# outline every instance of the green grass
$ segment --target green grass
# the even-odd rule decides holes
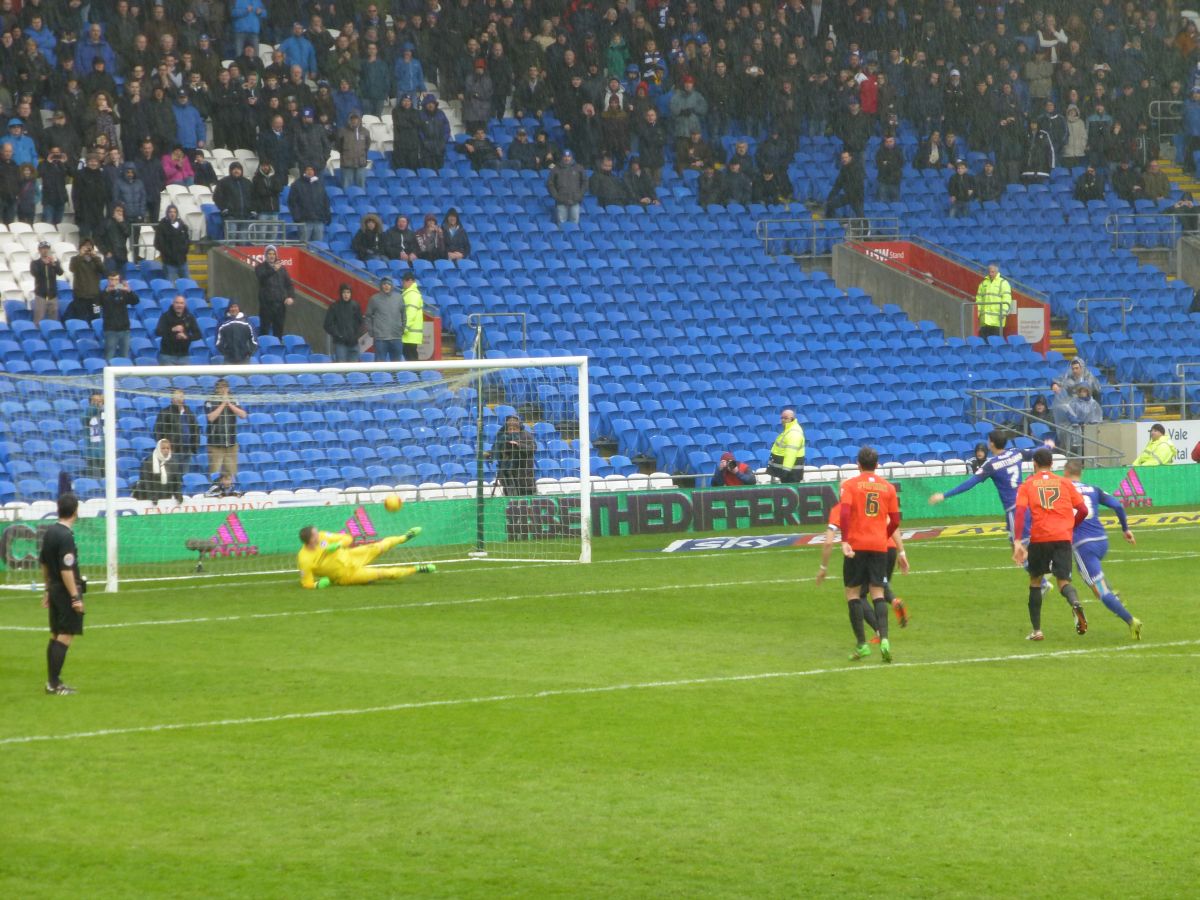
[[[915,572],[897,583],[915,615],[909,630],[891,629],[896,664],[846,662],[851,636],[837,580],[815,587],[816,549],[657,555],[669,537],[600,542],[594,566],[460,565],[397,585],[305,592],[279,579],[89,595],[88,632],[70,652],[65,675],[82,693],[69,699],[42,696],[44,633],[0,629],[0,897],[120,897],[441,897],[1164,896],[1186,892],[1195,872],[1194,759],[1199,735],[1193,715],[1200,646],[1194,623],[1198,528],[1141,530],[1136,549],[1115,542],[1107,569],[1132,610],[1147,623],[1144,642],[1131,650],[1127,629],[1097,602],[1089,602],[1090,634],[1077,638],[1064,600],[1047,598],[1044,644],[1028,644],[1024,580],[995,538],[912,543]],[[0,628],[44,625],[35,593],[0,594]],[[20,743],[3,740],[173,724],[201,726]],[[221,722],[338,710],[353,714],[225,724]],[[118,628],[99,626],[182,618],[211,621]]]

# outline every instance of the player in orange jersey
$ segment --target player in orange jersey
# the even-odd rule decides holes
[[[1087,621],[1076,591],[1070,580],[1072,563],[1072,540],[1075,527],[1088,517],[1088,507],[1074,483],[1051,472],[1053,457],[1050,448],[1038,448],[1033,455],[1035,473],[1021,485],[1017,494],[1014,515],[1015,528],[1014,561],[1021,566],[1027,562],[1030,581],[1028,605],[1032,631],[1026,638],[1037,642],[1045,639],[1040,627],[1042,596],[1042,579],[1048,572],[1054,575],[1060,591],[1070,604],[1075,618],[1077,634],[1082,635],[1087,632]]]
[[[887,582],[884,589],[884,599],[893,609],[900,627],[905,628],[910,620],[907,607],[903,600],[894,594],[891,583],[899,552],[894,535],[888,540],[887,559]],[[840,503],[831,506],[826,534],[822,546],[820,566],[816,578],[816,584],[821,585],[826,578],[829,559],[834,546],[841,543],[840,533],[841,508]],[[875,634],[868,643],[879,644],[881,639],[873,608],[868,601],[869,588],[865,583],[861,589],[858,601],[862,608],[865,622]]]
[[[871,653],[864,633],[864,618],[859,598],[863,587],[867,585],[874,606],[876,622],[880,635],[880,653],[885,662],[892,662],[888,632],[887,603],[885,599],[889,539],[895,539],[898,565],[905,574],[910,569],[899,530],[900,516],[898,499],[894,486],[875,472],[879,455],[872,447],[860,447],[857,459],[859,474],[842,483],[840,501],[840,521],[842,533],[843,579],[852,627],[857,641],[851,660],[863,659]]]

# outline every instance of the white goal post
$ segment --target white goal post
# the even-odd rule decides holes
[[[103,371],[103,500],[106,590],[116,591],[121,581],[294,571],[299,527],[309,523],[329,531],[349,530],[364,541],[422,526],[421,538],[389,552],[387,562],[472,560],[591,561],[591,456],[587,356],[518,359],[448,360],[426,362],[107,367]],[[207,444],[210,412],[221,418],[219,396],[237,404],[235,475],[230,486],[217,485]],[[201,437],[197,447],[180,436],[175,443],[191,451],[184,476],[163,462],[162,428],[187,429],[162,411],[174,407],[177,390]],[[491,452],[497,434],[513,414],[537,451],[500,462]],[[386,513],[382,501],[393,493],[405,502],[398,515]]]

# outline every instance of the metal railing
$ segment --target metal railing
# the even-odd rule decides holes
[[[221,240],[212,242],[224,245],[253,244],[265,244],[288,245],[304,243],[298,236],[298,225],[275,218],[254,218],[252,219],[224,219],[224,236]]]
[[[798,218],[758,219],[755,224],[755,237],[763,243],[764,251],[773,256],[785,255],[800,258],[830,257],[834,245],[846,238],[861,240],[898,240],[902,235],[899,218],[802,219]]]
[[[987,273],[987,267],[992,261],[982,263],[978,260],[963,255],[954,250],[922,237],[909,238],[910,241],[946,258],[964,268],[972,270],[979,274],[981,280]],[[1013,291],[1020,293],[1030,298],[1049,305],[1049,296],[1043,291],[1028,284],[1010,277],[1002,271],[1000,273],[1009,283]]]
[[[1072,424],[1051,408],[1047,409],[1048,416],[1037,416],[1031,412],[1034,398],[1044,395],[1044,389],[1027,387],[1006,390],[998,389],[970,390],[966,392],[972,403],[972,416],[976,422],[985,422],[1003,430],[1034,437],[1032,425],[1040,425],[1042,430],[1054,437],[1057,449],[1069,458],[1079,458],[1101,465],[1120,465],[1125,455],[1122,450],[1087,435],[1083,427]],[[1024,408],[999,397],[1014,399],[1019,396],[1024,398]]]
[[[482,359],[486,348],[486,344],[484,332],[484,319],[515,318],[520,318],[522,337],[522,353],[527,355],[527,313],[515,311],[499,311],[484,313],[469,313],[466,320],[469,327],[473,328],[475,332],[474,345],[477,359]]]
[[[1176,243],[1183,233],[1183,227],[1179,217],[1170,213],[1113,213],[1106,217],[1105,230],[1111,237],[1111,245],[1113,249],[1124,248],[1165,249],[1174,252]]]
[[[1124,296],[1120,297],[1113,297],[1100,296],[1096,297],[1083,297],[1076,300],[1075,309],[1083,314],[1082,329],[1084,333],[1090,334],[1090,307],[1097,304],[1120,304],[1121,318],[1121,331],[1124,335],[1127,331],[1127,316],[1136,305],[1132,298]]]
[[[1179,396],[1180,412],[1181,416],[1186,415],[1188,408],[1188,401],[1187,392],[1189,385],[1187,374],[1189,370],[1193,369],[1200,368],[1200,361],[1185,361],[1187,362],[1177,363],[1175,367],[1176,374],[1179,379]],[[1193,386],[1200,385],[1200,381],[1195,382],[1189,382]]]
[[[383,277],[389,277],[395,282],[398,277],[387,273],[377,274],[361,269],[348,269],[346,260],[329,251],[298,240],[273,241],[278,246],[301,247],[306,252],[346,271],[348,275],[378,290]],[[223,249],[236,259],[253,267],[259,260],[253,255],[244,250],[241,242],[221,242]],[[422,289],[423,306],[426,313],[435,317],[442,315],[437,301]],[[332,302],[339,298],[327,296],[323,293],[305,285],[297,285],[305,294]]]
[[[1148,112],[1155,136],[1160,146],[1165,138],[1174,142],[1174,138],[1182,132],[1182,101],[1176,100],[1157,100],[1150,102]]]

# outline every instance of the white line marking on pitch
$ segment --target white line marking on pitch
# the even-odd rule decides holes
[[[616,684],[592,687],[552,689],[528,693],[407,702],[380,706],[288,713],[277,715],[111,728],[54,735],[31,735],[0,738],[0,746],[84,739],[90,738],[228,727],[439,708],[477,705],[666,688],[710,685],[907,669],[1041,660],[1199,645],[1200,639],[1154,644],[1137,644],[1106,648],[1071,649],[1038,653],[1025,653],[997,656],[874,665],[819,668],[786,672],[770,672]]]
[[[810,578],[806,575],[794,577],[685,584],[668,584],[637,588],[627,587],[591,590],[576,590],[546,593],[480,597],[407,603],[377,604],[342,607],[329,607],[310,610],[293,610],[156,620],[99,623],[89,626],[89,631],[113,629],[220,623],[390,610],[416,609],[552,599],[564,597],[597,597],[623,594],[633,591],[670,591],[718,589],[759,585],[791,584],[812,586]],[[1017,566],[1011,564],[1003,566],[975,567],[914,571],[905,577],[1015,570]],[[39,633],[47,630],[42,626],[0,625],[0,632]],[[1199,553],[1185,553],[1176,557],[1120,560],[1119,563],[1162,562],[1168,559],[1196,558]]]

